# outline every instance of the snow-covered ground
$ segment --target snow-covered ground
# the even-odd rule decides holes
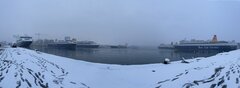
[[[167,65],[162,64],[136,65],[113,65],[93,63],[76,60],[57,56],[44,53],[21,48],[4,48],[0,53],[0,88],[26,88],[30,87],[35,88],[98,88],[187,88],[191,87],[198,88],[239,88],[240,74],[240,50],[224,53],[218,54],[218,55],[206,58],[197,58],[186,61],[191,63],[181,63],[181,61],[173,62]]]

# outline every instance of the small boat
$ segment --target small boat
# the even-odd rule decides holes
[[[128,48],[128,45],[126,44],[124,45],[112,45],[109,47],[114,48]]]

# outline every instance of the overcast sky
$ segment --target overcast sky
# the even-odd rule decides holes
[[[14,41],[13,35],[21,35],[26,34],[31,36],[37,38],[36,33],[42,34],[41,38],[57,38],[62,39],[66,36],[76,37],[79,40],[92,40],[102,44],[123,44],[128,43],[131,45],[158,45],[161,43],[169,43],[172,41],[178,41],[184,39],[205,39],[203,40],[211,39],[214,34],[218,35],[219,40],[233,40],[240,41],[240,1],[236,0],[0,0],[0,41],[7,40]]]

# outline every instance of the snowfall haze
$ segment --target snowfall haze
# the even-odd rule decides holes
[[[70,36],[78,39],[79,40],[91,40],[103,44],[123,44],[127,43],[131,45],[158,45],[161,43],[169,43],[173,41],[175,42],[186,38],[189,39],[201,39],[205,40],[210,39],[213,35],[217,34],[220,40],[233,40],[240,41],[239,37],[240,29],[240,0],[1,0],[0,3],[0,41],[14,41],[13,35],[21,35],[26,34],[32,36],[36,39],[37,38],[36,33],[42,34],[40,38],[62,39],[66,36]]]

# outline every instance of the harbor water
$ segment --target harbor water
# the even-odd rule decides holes
[[[77,60],[81,60],[91,62],[97,63],[114,64],[128,65],[147,64],[158,63],[162,63],[165,58],[169,58],[172,61],[177,61],[183,59],[181,58],[190,59],[197,57],[207,57],[215,55],[221,52],[215,51],[197,51],[181,52],[170,49],[159,49],[155,47],[148,47],[134,48],[130,48],[120,49],[122,48],[116,49],[108,48],[84,49],[79,48],[75,50],[57,49],[50,48],[44,47],[39,47],[33,46],[35,47],[31,47],[31,49],[38,49],[39,51],[47,53],[65,57],[72,58]]]

